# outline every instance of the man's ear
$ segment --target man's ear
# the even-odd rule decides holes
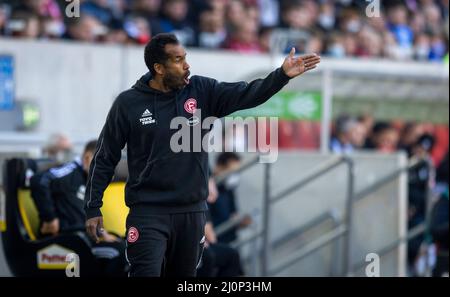
[[[164,67],[163,65],[159,63],[155,63],[154,66],[155,72],[160,75],[163,75],[164,73]]]
[[[82,160],[83,168],[86,164],[87,166],[88,160],[88,154],[84,153],[82,156]]]

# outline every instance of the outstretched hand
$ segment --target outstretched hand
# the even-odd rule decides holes
[[[282,66],[283,70],[284,70],[285,74],[291,78],[298,76],[308,71],[315,69],[322,59],[316,54],[307,54],[299,57],[295,57],[295,48],[293,47],[290,53],[286,58]]]

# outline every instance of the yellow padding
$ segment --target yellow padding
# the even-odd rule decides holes
[[[103,205],[101,211],[103,216],[104,226],[105,230],[112,232],[125,238],[126,228],[126,218],[130,209],[125,205],[124,193],[125,185],[124,181],[110,184],[104,193],[103,200]]]
[[[31,240],[36,240],[38,232],[39,226],[39,218],[37,209],[33,200],[31,196],[30,190],[20,189],[18,191],[18,201],[19,211],[25,228]]]
[[[105,191],[103,199],[103,205],[101,209],[103,216],[104,224],[104,228],[108,231],[112,232],[125,238],[126,229],[125,225],[127,216],[129,211],[128,207],[125,205],[124,194],[125,183],[121,182],[122,183],[111,183]],[[18,189],[18,199],[19,211],[25,228],[31,240],[36,240],[39,229],[39,218],[37,209],[31,195],[30,189]]]

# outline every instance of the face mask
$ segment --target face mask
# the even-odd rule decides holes
[[[236,173],[232,173],[225,181],[225,185],[224,183],[226,189],[228,190],[232,190],[236,189],[239,185],[240,181],[240,174]]]
[[[58,151],[55,157],[57,162],[62,163],[64,163],[70,161],[72,158],[72,152],[69,150],[60,150],[62,151]]]
[[[356,33],[360,31],[361,27],[361,26],[360,22],[356,20],[351,20],[353,21],[348,22],[346,28],[348,31],[352,33]]]
[[[425,60],[428,59],[430,48],[426,46],[419,46],[417,47],[416,48],[416,54],[417,58],[421,60]]]
[[[343,46],[339,44],[335,44],[330,48],[329,52],[332,57],[338,57],[340,58],[345,56],[345,50]]]
[[[335,21],[334,17],[326,14],[321,14],[319,17],[319,23],[322,27],[326,29],[330,29],[334,27]]]
[[[53,21],[47,24],[45,29],[46,33],[52,36],[61,36],[64,34],[65,28],[63,23],[55,21]]]

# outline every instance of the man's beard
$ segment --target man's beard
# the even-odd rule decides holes
[[[180,90],[184,86],[182,82],[182,79],[180,79],[174,76],[170,75],[167,75],[163,77],[163,84],[167,87],[172,90]]]

